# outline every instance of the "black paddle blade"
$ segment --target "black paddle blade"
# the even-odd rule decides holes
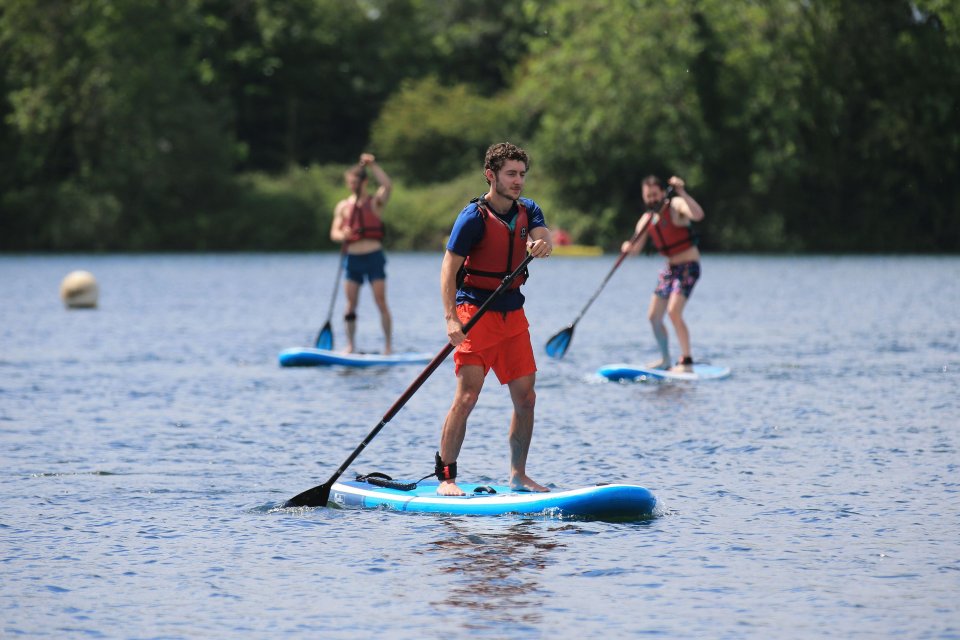
[[[315,342],[315,346],[317,349],[332,350],[333,346],[333,341],[332,328],[329,321],[328,321],[318,334]]]
[[[317,486],[303,492],[292,498],[285,503],[284,507],[319,507],[326,506],[328,501],[331,487],[329,483]]]
[[[574,328],[572,325],[557,333],[546,342],[546,351],[548,356],[559,359],[565,355],[573,335]]]

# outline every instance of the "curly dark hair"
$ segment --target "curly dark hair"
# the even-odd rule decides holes
[[[490,146],[485,154],[484,169],[490,169],[494,174],[498,174],[507,160],[515,160],[523,162],[527,170],[529,170],[529,158],[526,152],[521,148],[509,142],[502,142]]]

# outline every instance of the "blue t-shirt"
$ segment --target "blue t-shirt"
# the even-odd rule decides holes
[[[471,202],[460,213],[455,222],[446,249],[460,256],[467,257],[472,249],[483,236],[485,229],[485,225],[476,202]],[[498,311],[512,311],[522,307],[525,299],[519,288],[506,290],[488,309]],[[457,290],[456,304],[467,303],[479,306],[483,304],[492,292],[465,286]],[[540,207],[532,199],[520,198],[527,210],[528,222],[528,231],[537,227],[546,227],[544,216]],[[519,208],[515,203],[506,215],[497,214],[491,207],[490,211],[509,224],[514,224]]]

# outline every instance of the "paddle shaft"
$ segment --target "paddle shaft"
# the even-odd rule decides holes
[[[334,287],[333,287],[327,315],[325,325],[329,325],[331,321],[338,292],[339,284],[344,267],[344,261],[347,251],[348,243],[344,241],[342,244],[338,260],[338,269],[336,274]]]
[[[602,291],[615,272],[623,262],[628,255],[628,251],[621,251],[620,255],[602,282],[600,286],[594,293],[570,326],[571,328],[576,325]],[[647,229],[652,218],[652,215],[634,234],[629,241],[631,245],[638,241],[641,236]]]
[[[326,504],[330,488],[382,429],[400,410],[455,348],[452,344],[447,343],[406,390],[388,410],[377,424],[325,484],[300,494],[289,501],[295,505],[305,504],[310,498],[319,494],[322,498],[319,502]],[[490,295],[463,327],[463,333],[466,334],[479,320],[493,303],[524,270],[534,257],[528,254],[516,270],[504,278],[500,285]]]
[[[548,355],[555,358],[562,358],[569,347],[576,325],[602,291],[614,273],[619,267],[627,256],[629,249],[629,245],[627,250],[622,250],[617,260],[609,271],[599,287],[590,298],[572,323],[554,335],[547,341],[546,350]],[[640,226],[629,240],[630,245],[636,243],[645,232],[653,218],[651,214]],[[661,212],[669,205],[670,198],[673,193],[673,187],[667,187],[665,199]]]

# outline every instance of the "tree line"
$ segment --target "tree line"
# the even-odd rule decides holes
[[[639,215],[639,182],[646,174],[681,175],[708,213],[700,231],[705,248],[718,251],[957,252],[960,246],[960,50],[960,4],[946,0],[886,0],[866,6],[854,0],[768,0],[738,4],[717,0],[526,0],[496,3],[475,0],[243,0],[3,0],[0,11],[0,251],[305,250],[330,248],[327,232],[334,203],[345,194],[340,174],[363,150],[375,153],[397,184],[386,222],[396,248],[436,248],[465,201],[485,189],[480,173],[484,149],[494,141],[509,140],[526,146],[533,157],[527,192],[544,206],[550,225],[567,228],[578,241],[615,248]]]

